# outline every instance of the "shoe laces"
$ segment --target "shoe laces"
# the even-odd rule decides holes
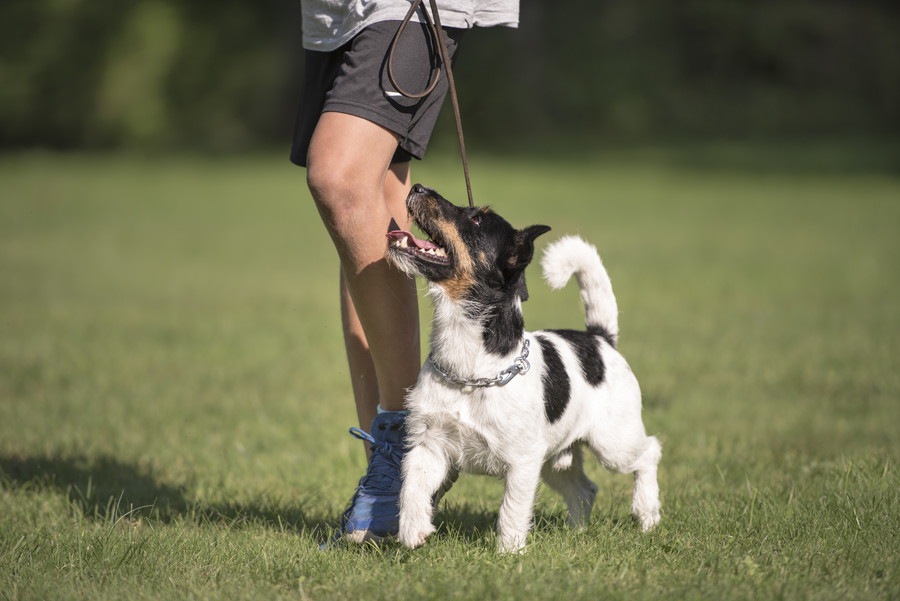
[[[399,479],[401,462],[403,457],[402,446],[383,440],[378,440],[370,434],[359,428],[351,427],[348,432],[358,439],[369,442],[372,450],[372,455],[366,473],[359,482],[357,488],[341,518],[340,529],[331,540],[332,544],[345,530],[346,524],[352,512],[361,491],[380,493],[390,493]],[[319,547],[324,549],[327,544]]]
[[[390,492],[399,478],[401,464],[403,456],[403,445],[395,444],[385,440],[378,440],[370,434],[358,428],[353,427],[348,430],[351,435],[361,440],[369,442],[372,452],[372,456],[366,473],[360,481],[357,492],[363,487],[376,492]]]

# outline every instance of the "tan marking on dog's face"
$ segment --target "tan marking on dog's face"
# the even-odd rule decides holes
[[[459,300],[475,285],[473,261],[467,244],[463,241],[454,223],[444,219],[436,219],[432,225],[447,246],[454,260],[454,275],[436,283],[444,288],[451,299]]]

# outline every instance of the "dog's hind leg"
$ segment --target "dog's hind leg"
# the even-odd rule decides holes
[[[404,458],[402,466],[403,483],[401,489],[399,505],[400,510],[398,539],[404,545],[410,548],[420,547],[429,535],[435,531],[432,521],[434,509],[433,500],[447,479],[449,468],[447,458],[442,452],[424,445],[417,445],[410,449]]]
[[[458,478],[460,472],[456,468],[451,466],[448,470],[447,476],[437,491],[433,495],[432,500],[433,512],[437,511],[440,502],[444,496],[452,487]]]
[[[648,437],[646,447],[644,451],[633,465],[634,469],[634,489],[632,507],[632,514],[639,523],[643,531],[648,531],[657,525],[660,520],[660,512],[659,489],[657,479],[657,467],[661,457],[661,445],[655,437]]]
[[[567,522],[571,527],[580,529],[586,527],[589,521],[592,508],[597,492],[597,486],[584,473],[583,468],[582,447],[577,444],[568,450],[571,458],[571,464],[565,465],[552,459],[545,464],[542,470],[542,478],[547,485],[562,496],[567,506],[568,513]]]
[[[615,472],[634,474],[634,489],[632,505],[632,513],[644,532],[651,529],[660,521],[660,512],[659,489],[657,481],[657,467],[661,457],[661,445],[655,437],[644,435],[642,425],[639,432],[636,427],[632,428],[630,437],[622,435],[629,430],[623,426],[619,431],[620,438],[616,440],[607,432],[602,431],[588,440],[589,446],[603,466]],[[612,439],[617,444],[609,444]]]

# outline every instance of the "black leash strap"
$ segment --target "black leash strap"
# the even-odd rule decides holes
[[[449,53],[446,46],[436,0],[430,0],[431,16],[423,4],[423,0],[412,0],[409,11],[401,23],[391,43],[387,65],[388,78],[398,93],[410,99],[420,99],[431,93],[439,82],[442,66],[445,68],[455,120],[460,151],[468,197],[469,206],[474,208],[474,203],[470,179],[459,106]],[[393,59],[398,41],[418,9],[421,9],[426,26],[431,35],[440,55],[440,63],[433,68],[429,84],[424,91],[417,93],[411,93],[401,88],[396,81],[393,72]]]

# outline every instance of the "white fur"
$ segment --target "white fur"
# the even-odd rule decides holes
[[[562,495],[568,507],[568,523],[574,527],[586,527],[597,488],[584,474],[582,466],[582,445],[586,445],[607,469],[636,474],[632,512],[643,530],[649,530],[661,519],[656,472],[662,449],[656,438],[647,436],[641,418],[640,386],[623,357],[605,341],[598,340],[606,377],[599,386],[591,386],[582,376],[577,356],[566,341],[551,332],[523,333],[530,345],[531,370],[501,387],[479,388],[449,384],[427,361],[408,397],[407,439],[410,448],[404,460],[398,539],[411,549],[420,546],[433,531],[434,498],[439,497],[446,482],[454,480],[458,471],[486,474],[505,479],[505,492],[498,519],[500,553],[523,552],[530,527],[535,496],[540,479]],[[445,294],[438,284],[430,284],[435,310],[432,338],[432,354],[444,368],[464,377],[493,377],[520,353],[519,346],[505,358],[490,354],[483,347],[480,324],[473,323],[462,308]],[[600,325],[614,336],[618,333],[616,305],[609,279],[595,249],[580,239],[567,236],[549,248],[543,262],[546,280],[558,289],[574,273],[581,287],[589,325]],[[569,377],[571,389],[569,403],[561,417],[551,425],[545,414],[542,379],[544,364],[541,347],[535,333],[553,341]]]
[[[565,236],[548,247],[544,254],[542,265],[545,280],[554,289],[562,289],[571,277],[575,275],[585,307],[587,326],[600,325],[606,328],[615,342],[618,337],[618,310],[610,279],[603,265],[596,248],[577,236]]]

